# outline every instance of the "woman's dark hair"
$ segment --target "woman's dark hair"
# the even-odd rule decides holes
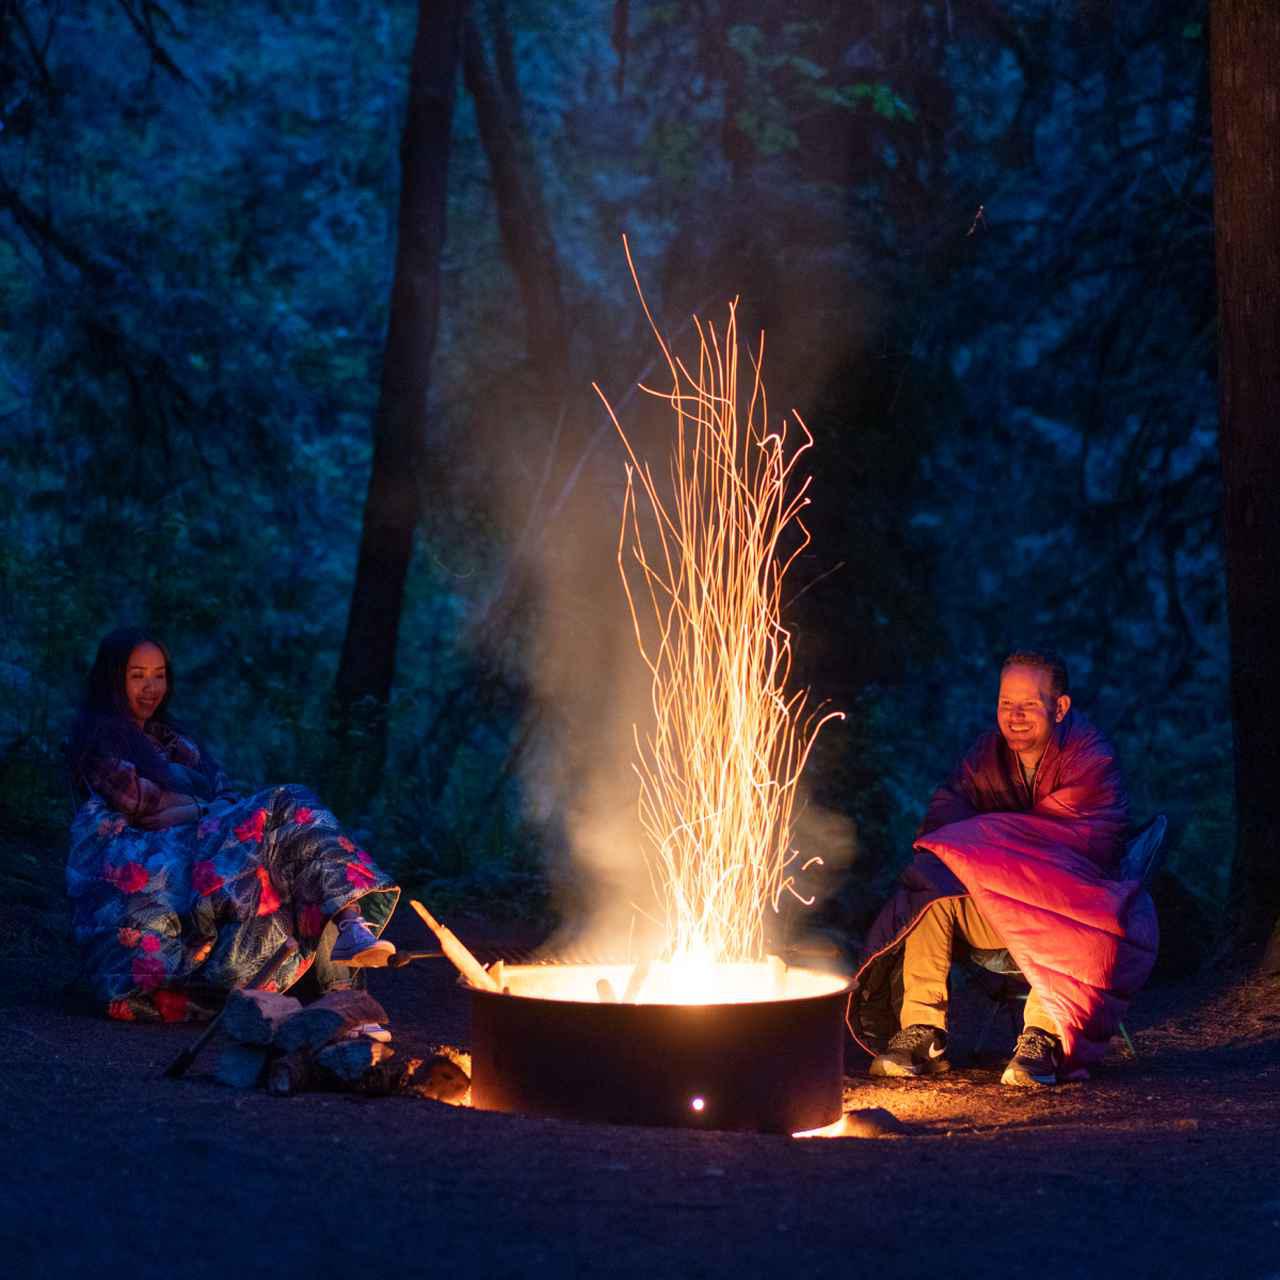
[[[87,681],[84,698],[73,725],[68,746],[68,763],[74,782],[83,787],[83,763],[91,755],[112,756],[129,760],[143,776],[162,787],[176,789],[175,781],[164,758],[137,726],[130,714],[126,691],[126,674],[129,657],[139,645],[154,644],[165,656],[166,692],[152,717],[172,724],[166,713],[174,688],[174,673],[169,653],[165,645],[149,632],[138,627],[122,627],[102,638]]]

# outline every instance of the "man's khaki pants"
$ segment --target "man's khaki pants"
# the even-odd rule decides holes
[[[984,950],[1004,949],[1004,942],[980,913],[970,896],[940,898],[929,905],[905,940],[903,966],[904,1000],[901,1016],[901,1027],[922,1024],[946,1030],[948,998],[947,980],[952,958],[954,939],[957,933],[973,948]],[[1057,1036],[1056,1024],[1033,991],[1025,1002],[1024,1027],[1037,1027]]]

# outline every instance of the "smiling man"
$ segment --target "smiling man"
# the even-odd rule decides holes
[[[866,959],[856,978],[850,1025],[872,1056],[872,1075],[923,1076],[947,1070],[948,974],[957,943],[978,951],[1008,950],[1031,985],[1021,1036],[1001,1081],[1008,1085],[1050,1085],[1100,1059],[1126,1003],[1145,979],[1154,958],[1156,931],[1149,896],[1135,883],[1116,879],[1128,825],[1127,797],[1114,752],[1104,737],[1073,706],[1063,659],[1048,651],[1016,650],[1002,664],[996,711],[997,729],[981,735],[931,800],[916,837],[916,856],[870,932]]]

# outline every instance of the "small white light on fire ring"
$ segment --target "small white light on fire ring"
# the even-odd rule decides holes
[[[706,1105],[706,1101],[704,1097],[700,1096],[694,1096],[690,1101],[690,1106],[691,1110],[698,1113],[702,1113],[705,1109]]]

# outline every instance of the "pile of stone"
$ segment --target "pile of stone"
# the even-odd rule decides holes
[[[286,1096],[305,1090],[329,1090],[374,1096],[411,1095],[452,1103],[465,1103],[471,1083],[458,1054],[441,1052],[427,1058],[414,1057],[398,1058],[391,1044],[363,1033],[362,1029],[387,1023],[386,1011],[368,992],[347,990],[331,992],[305,1007],[291,996],[257,990],[237,990],[230,995],[219,1019],[220,1050],[214,1074],[221,1083],[240,1088],[264,1087],[273,1095]]]

